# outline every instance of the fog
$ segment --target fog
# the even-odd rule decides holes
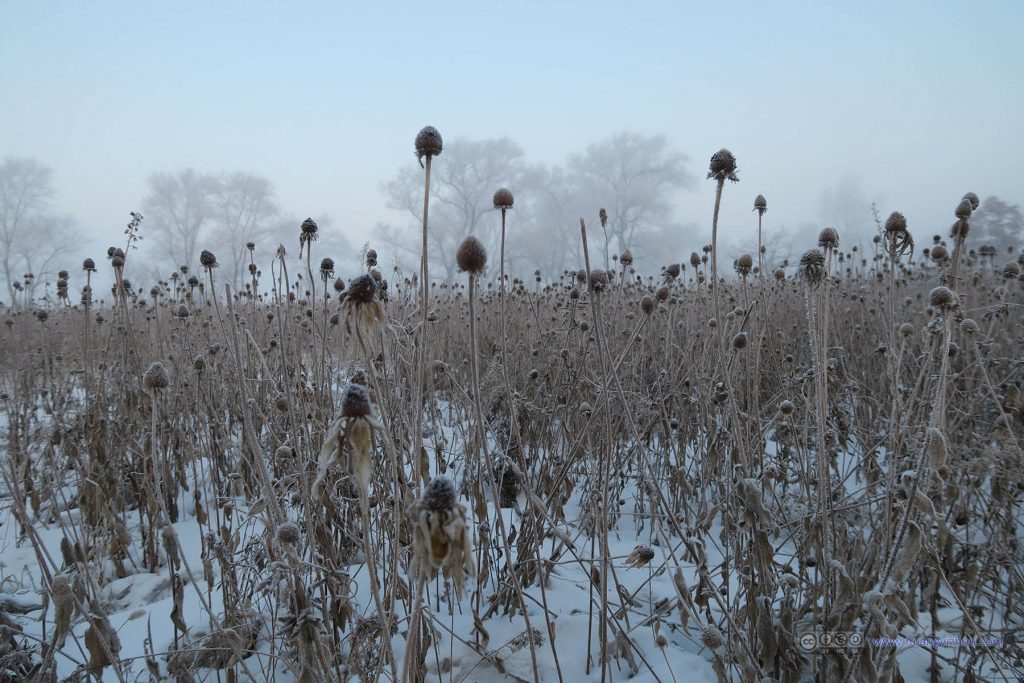
[[[507,139],[517,146],[536,191],[518,191],[509,240],[516,242],[516,221],[533,221],[570,242],[578,237],[578,211],[595,227],[601,202],[591,191],[583,207],[568,201],[560,220],[535,216],[546,172],[570,168],[592,146],[626,133],[649,141],[663,135],[662,149],[682,159],[682,179],[665,194],[668,210],[650,214],[651,244],[664,246],[637,254],[637,269],[648,271],[686,258],[709,239],[715,183],[705,178],[710,155],[725,146],[737,156],[740,182],[724,188],[720,238],[728,251],[748,248],[756,234],[755,194],[766,195],[768,234],[787,230],[796,253],[812,245],[817,229],[835,224],[845,245],[870,243],[872,202],[882,214],[902,210],[920,242],[948,229],[956,205],[966,190],[1024,204],[1024,137],[1019,133],[1024,97],[1019,81],[1024,55],[1019,35],[1024,9],[1019,3],[756,3],[645,3],[641,8],[615,3],[445,3],[380,6],[327,3],[176,3],[162,7],[143,3],[0,3],[0,158],[29,158],[52,170],[53,194],[45,215],[75,230],[49,268],[77,271],[87,255],[101,261],[108,245],[121,243],[130,211],[143,209],[153,175],[191,169],[210,178],[245,172],[270,181],[275,212],[256,251],[268,261],[279,240],[297,252],[299,221],[319,216],[323,234],[330,234],[340,275],[353,268],[361,245],[370,243],[389,267],[403,256],[394,239],[412,220],[386,189],[416,165],[412,140],[423,125],[435,125],[451,143]],[[136,253],[166,274],[150,239]],[[531,275],[535,264],[525,257],[513,262],[519,276]],[[195,247],[216,249],[221,239],[207,236]],[[493,229],[494,212],[481,217]]]

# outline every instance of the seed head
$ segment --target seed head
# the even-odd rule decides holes
[[[200,255],[200,262],[202,266],[208,270],[218,267],[216,256],[211,252],[207,250],[203,250]]]
[[[747,345],[748,340],[748,336],[747,332],[743,331],[735,335],[732,341],[734,349],[739,350],[744,349]]]
[[[929,304],[934,307],[944,310],[948,310],[956,307],[959,303],[959,297],[954,291],[944,286],[939,286],[932,289],[929,294]]]
[[[681,270],[680,264],[676,263],[666,265],[665,272],[666,280],[670,281],[675,279],[680,276]]]
[[[641,309],[645,315],[651,315],[655,308],[655,302],[653,298],[649,295],[645,295],[641,301]]]
[[[168,387],[170,380],[168,371],[162,362],[156,361],[148,367],[143,376],[143,383],[145,387],[150,390],[160,390]]]
[[[377,291],[377,285],[373,277],[368,274],[364,274],[357,277],[350,282],[347,292],[347,300],[357,304],[368,304],[374,301]]]
[[[433,511],[449,510],[455,503],[456,499],[454,485],[451,480],[443,476],[436,476],[429,481],[422,495],[421,500],[426,508]]]
[[[301,531],[297,523],[289,521],[281,524],[277,529],[276,539],[281,545],[288,546],[295,546],[299,544],[301,540]]]
[[[1002,273],[1004,278],[1009,279],[1013,279],[1019,277],[1021,273],[1021,266],[1015,261],[1009,261],[1004,266]]]
[[[627,248],[620,256],[620,262],[623,266],[627,267],[633,264],[634,260],[633,256],[630,250]]]
[[[966,335],[972,335],[977,334],[980,330],[978,323],[974,320],[970,318],[966,318],[960,322],[959,326],[962,333]]]
[[[326,280],[333,275],[335,265],[333,259],[326,257],[321,260],[320,269],[321,277]]]
[[[948,256],[948,250],[942,245],[940,244],[933,247],[930,251],[930,256],[933,260],[937,262],[945,260]]]
[[[512,209],[514,202],[514,198],[512,192],[506,188],[500,188],[495,193],[493,197],[493,204],[496,209]]]
[[[975,208],[973,202],[965,196],[958,205],[955,210],[955,214],[956,218],[961,219],[969,218]]]
[[[767,208],[766,200],[764,196],[759,194],[756,197],[754,201],[754,210],[758,211],[762,215],[766,212]]]
[[[794,412],[795,408],[794,404],[788,400],[783,400],[779,405],[779,410],[781,414],[786,415],[790,415]]]
[[[377,266],[378,258],[378,253],[374,249],[370,249],[366,251],[365,259],[367,267],[372,268]]]
[[[311,217],[307,217],[302,223],[300,227],[300,245],[313,241],[317,239],[318,227],[316,222]]]
[[[442,154],[443,144],[441,135],[435,127],[431,126],[425,126],[417,135],[415,141],[415,147],[417,158],[421,159],[425,156],[436,156]]]
[[[737,273],[743,276],[749,275],[752,269],[753,263],[752,255],[747,254],[743,254],[734,262],[734,267]]]
[[[366,388],[359,384],[349,383],[344,391],[341,401],[341,413],[342,417],[351,418],[364,418],[371,416],[371,403],[369,394]]]
[[[907,231],[907,221],[903,214],[897,211],[895,211],[890,214],[885,223],[885,231],[889,233],[899,233]]]
[[[609,281],[607,272],[600,269],[596,269],[590,272],[590,288],[596,292],[602,292],[607,286]]]
[[[715,650],[721,647],[724,643],[724,637],[721,631],[714,625],[709,625],[701,632],[701,640],[702,644],[712,650]]]
[[[735,156],[728,150],[723,148],[714,154],[711,158],[709,172],[707,177],[722,181],[728,179],[734,182],[738,182],[738,178],[736,175],[737,166]]]
[[[462,243],[457,250],[456,259],[457,264],[460,270],[469,274],[478,276],[482,274],[486,265],[486,251],[482,243],[475,237],[470,234]]]
[[[336,278],[333,283],[333,287],[336,292],[342,292],[345,288],[345,282],[340,278]]]
[[[692,252],[690,258],[690,263],[694,268],[698,267],[701,263],[701,259],[700,255],[696,252]]]
[[[83,260],[82,267],[84,271],[92,272],[96,271],[95,263],[93,259],[87,258]]]
[[[909,322],[905,322],[900,326],[899,331],[900,336],[907,338],[913,336],[915,330],[913,325]]]
[[[820,284],[824,278],[825,271],[824,270],[825,261],[824,256],[820,250],[816,249],[812,249],[804,253],[800,261],[798,272],[802,281],[809,286],[816,286]]]
[[[826,227],[819,234],[818,243],[821,248],[834,248],[838,246],[839,242],[839,237],[837,232],[834,228]]]

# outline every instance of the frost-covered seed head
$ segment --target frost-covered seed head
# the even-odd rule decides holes
[[[959,297],[954,291],[947,287],[943,286],[939,286],[932,289],[929,294],[929,304],[934,307],[945,310],[955,307],[959,302]]]
[[[818,243],[821,248],[836,248],[839,243],[839,238],[838,233],[835,228],[827,227],[819,232]]]
[[[367,390],[364,386],[358,384],[350,383],[344,391],[341,401],[341,413],[343,417],[352,418],[369,417],[371,414],[371,403],[369,394]]]
[[[443,476],[436,476],[429,481],[422,495],[421,500],[424,506],[428,509],[434,511],[449,510],[456,503],[455,487],[451,480]]]
[[[417,158],[422,159],[425,155],[426,157],[441,155],[443,148],[443,143],[442,136],[434,126],[425,126],[417,135],[415,139],[415,147]]]
[[[511,191],[506,188],[500,188],[495,193],[493,197],[493,204],[496,209],[512,209],[514,202],[514,197]]]
[[[486,250],[481,242],[475,236],[469,235],[462,243],[457,250],[456,259],[457,264],[460,270],[469,274],[478,276],[482,274],[486,265]]]
[[[168,387],[170,382],[169,374],[166,368],[162,362],[155,361],[148,367],[143,376],[143,383],[146,388],[150,390],[160,390]]]
[[[754,210],[758,211],[762,215],[767,211],[767,205],[765,197],[760,194],[755,197],[754,203]]]
[[[713,178],[720,181],[727,179],[734,181],[739,181],[736,176],[737,164],[735,156],[727,149],[723,148],[713,155],[710,162],[709,169],[708,178]]]

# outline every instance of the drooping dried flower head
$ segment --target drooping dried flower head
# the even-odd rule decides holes
[[[825,273],[825,259],[823,253],[817,249],[812,249],[804,253],[801,258],[798,270],[798,274],[802,282],[809,286],[814,287],[818,285],[823,281]]]
[[[216,256],[208,250],[203,250],[200,255],[200,262],[202,266],[208,270],[218,267]]]
[[[441,569],[446,577],[453,581],[457,595],[461,597],[464,577],[475,575],[475,566],[465,507],[456,501],[454,486],[446,477],[434,477],[411,509],[415,529],[414,548],[422,579],[430,579],[437,569]]]
[[[321,277],[325,280],[333,276],[335,265],[333,259],[326,257],[322,259],[320,266],[320,271]]]
[[[371,402],[369,394],[366,388],[360,384],[350,383],[345,389],[342,395],[341,404],[341,416],[351,418],[371,416]]]
[[[143,376],[143,383],[145,387],[150,390],[160,390],[168,387],[170,382],[169,374],[166,368],[162,362],[156,361],[148,367]]]
[[[626,564],[634,568],[641,568],[647,565],[655,556],[654,550],[648,546],[636,545],[626,560]]]
[[[378,284],[371,274],[363,274],[353,279],[343,296],[341,306],[346,314],[346,326],[351,327],[350,323],[353,317],[356,323],[369,327],[383,318],[383,310],[377,298]]]
[[[449,478],[442,476],[436,476],[431,479],[424,490],[421,500],[426,507],[431,510],[436,511],[446,510],[456,503],[456,498],[455,486]]]
[[[826,227],[819,234],[818,245],[823,248],[836,248],[839,243],[839,238],[838,233],[834,228]]]
[[[302,223],[300,227],[300,247],[317,239],[318,227],[317,223],[310,217],[307,217]]]
[[[431,126],[425,126],[417,135],[415,141],[415,147],[417,158],[422,160],[423,156],[436,156],[441,154],[443,149],[443,143],[441,135],[435,127]]]
[[[728,179],[734,182],[738,182],[738,178],[736,175],[737,166],[735,156],[727,149],[723,148],[713,155],[710,162],[708,177],[721,181]]]
[[[496,191],[493,197],[493,204],[496,209],[512,209],[514,202],[514,198],[512,192],[506,188],[502,187]]]
[[[746,276],[750,274],[753,264],[752,256],[748,254],[743,254],[737,258],[734,264],[734,268],[739,275]]]
[[[377,285],[373,277],[367,273],[354,278],[350,283],[346,295],[346,301],[351,301],[355,304],[369,304],[375,300],[377,289]]]
[[[767,205],[765,197],[760,194],[755,197],[754,203],[754,210],[758,211],[762,215],[767,211]]]
[[[475,236],[469,235],[462,243],[457,250],[456,259],[457,264],[460,270],[469,274],[478,276],[482,274],[486,265],[486,250],[481,242]]]

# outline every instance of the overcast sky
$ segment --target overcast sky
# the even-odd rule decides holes
[[[378,185],[413,158],[413,137],[424,124],[436,125],[445,137],[511,137],[523,146],[529,161],[556,162],[617,130],[663,133],[688,157],[699,187],[679,200],[680,221],[709,226],[714,186],[703,179],[710,155],[724,145],[738,156],[740,183],[725,190],[722,227],[727,238],[753,226],[750,207],[757,192],[767,195],[771,226],[819,220],[819,196],[847,173],[860,177],[868,197],[881,200],[883,213],[899,208],[922,234],[946,230],[960,196],[968,190],[1024,204],[1024,38],[1024,2],[1001,2],[574,2],[354,3],[332,2],[75,2],[0,0],[0,156],[33,156],[55,169],[56,208],[77,218],[94,250],[118,240],[129,210],[139,207],[150,172],[190,167],[205,171],[246,170],[271,178],[286,213],[328,216],[356,245],[369,238],[377,221],[393,220]]]

